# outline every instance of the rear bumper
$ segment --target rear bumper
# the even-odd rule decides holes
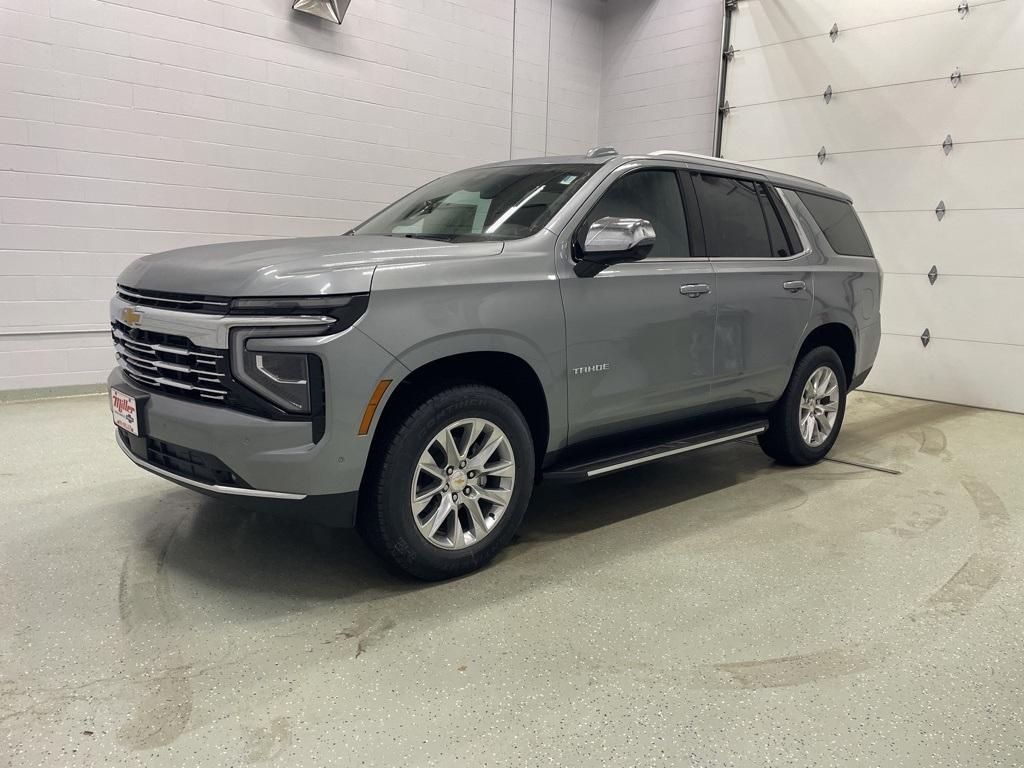
[[[873,366],[879,348],[881,335],[881,323],[879,319],[872,323],[859,329],[857,345],[856,368],[848,389],[856,389],[865,381]]]
[[[870,367],[856,374],[847,388],[851,391],[857,389],[862,385],[869,375],[872,369]]]

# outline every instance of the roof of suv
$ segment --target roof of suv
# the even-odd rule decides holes
[[[816,181],[771,170],[699,154],[673,150],[660,150],[645,154],[621,154],[611,147],[596,148],[583,155],[550,156],[530,158],[520,158],[488,164],[490,166],[500,166],[534,164],[587,164],[602,165],[615,160],[617,165],[631,160],[646,159],[673,159],[695,165],[736,172],[759,174],[776,186],[806,191],[821,194],[851,202],[851,198],[847,194],[824,185]]]

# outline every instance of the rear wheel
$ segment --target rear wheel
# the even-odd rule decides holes
[[[526,421],[514,403],[502,393],[483,385],[452,385],[428,397],[399,420],[369,470],[357,520],[360,532],[376,552],[406,573],[428,580],[452,577],[481,567],[509,542],[525,513],[534,481],[534,448]]]
[[[833,347],[821,346],[808,351],[798,362],[785,391],[769,416],[769,429],[758,437],[759,443],[765,453],[780,463],[795,465],[806,465],[815,463],[825,457],[837,438],[844,418],[847,390],[847,381],[841,360]]]

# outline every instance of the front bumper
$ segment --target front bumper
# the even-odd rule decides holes
[[[108,376],[108,385],[141,400],[143,434],[148,438],[216,458],[239,480],[228,484],[195,478],[160,466],[146,459],[146,451],[125,433],[119,433],[119,442],[137,465],[191,489],[249,507],[270,508],[336,526],[351,526],[355,520],[356,501],[373,434],[359,435],[359,428],[364,409],[380,378],[402,379],[402,367],[395,359],[357,329],[351,329],[340,336],[279,341],[283,348],[318,353],[323,363],[326,399],[326,422],[323,435],[314,440],[314,422],[270,419],[226,407],[163,394],[127,381],[118,367]]]
[[[143,417],[143,430],[146,437],[212,455],[236,473],[246,485],[297,499],[320,493],[355,490],[359,483],[350,488],[325,487],[314,479],[320,473],[317,460],[322,451],[313,443],[311,422],[271,420],[220,406],[195,402],[146,390],[128,381],[119,369],[114,369],[108,377],[108,385],[140,400]]]
[[[127,457],[140,467],[189,489],[248,508],[282,513],[336,527],[354,526],[358,494],[358,483],[352,489],[322,493],[310,493],[296,490],[302,483],[295,480],[316,469],[317,461],[310,449],[310,424],[301,422],[275,422],[213,406],[201,405],[145,391],[126,381],[117,368],[108,376],[108,385],[137,398],[143,413],[143,437],[137,437],[115,428],[115,440]],[[172,463],[154,460],[154,445],[168,446],[187,454],[194,452],[223,469],[217,474],[192,471],[187,462]]]
[[[232,328],[299,326],[308,320],[299,317],[225,316],[147,306],[136,307],[115,296],[110,303],[110,317],[115,331],[128,315],[129,326],[154,336],[141,345],[146,362],[153,362],[145,352],[173,353],[162,368],[188,371],[173,382],[148,370],[145,376],[129,378],[119,366],[110,373],[107,384],[139,399],[143,441],[121,432],[119,441],[136,464],[192,489],[252,506],[254,501],[285,507],[290,511],[303,507],[322,507],[335,512],[334,525],[350,524],[374,432],[360,434],[361,421],[368,402],[381,379],[401,380],[408,371],[389,353],[354,326],[333,334],[313,336],[274,336],[259,340],[263,350],[311,354],[321,362],[324,397],[323,411],[306,421],[239,407],[232,388],[223,384],[233,378],[227,368]],[[201,368],[191,359],[220,360]],[[195,463],[188,461],[193,456],[208,457]],[[192,356],[182,369],[183,355]],[[216,468],[211,475],[204,462]],[[191,351],[176,351],[188,345]],[[322,319],[308,319],[322,325]]]
[[[304,496],[233,487],[201,482],[158,467],[135,454],[129,444],[132,438],[117,429],[116,441],[124,453],[140,467],[154,473],[191,490],[197,491],[207,496],[254,510],[281,514],[334,527],[354,527],[357,511],[358,491],[312,496]]]
[[[151,438],[132,436],[117,428],[115,435],[116,442],[127,457],[140,467],[187,487],[218,496],[236,496],[253,498],[298,501],[308,498],[305,494],[288,493],[263,490],[232,484],[221,484],[214,481],[206,482],[198,479],[191,473],[177,472],[170,468],[165,468],[151,461],[148,455],[149,449],[147,444]]]

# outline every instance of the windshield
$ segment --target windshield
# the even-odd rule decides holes
[[[465,170],[435,180],[408,195],[354,229],[352,234],[416,237],[449,241],[505,240],[526,237],[540,230],[599,166],[592,164],[544,164],[490,167]]]

